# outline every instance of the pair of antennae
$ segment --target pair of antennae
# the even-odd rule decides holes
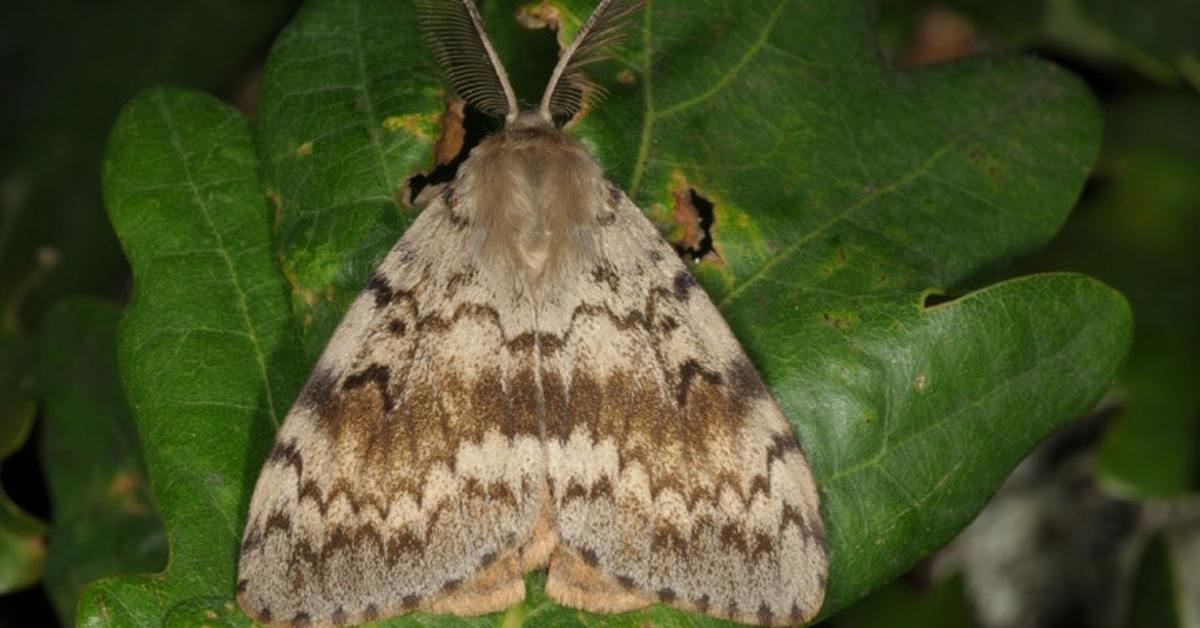
[[[475,0],[417,0],[418,17],[428,43],[451,85],[460,97],[485,113],[504,117],[510,122],[519,115],[520,109],[504,68],[486,33]],[[610,56],[609,47],[624,37],[635,13],[648,0],[602,0],[576,34],[570,45],[562,52],[537,110],[538,116],[550,123],[555,115],[574,115],[588,100],[602,95],[603,91],[582,73],[584,67]]]

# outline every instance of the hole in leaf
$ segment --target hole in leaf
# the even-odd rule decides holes
[[[435,147],[435,167],[430,171],[417,173],[409,178],[406,185],[408,192],[405,200],[408,205],[413,205],[424,189],[429,186],[446,183],[453,180],[461,163],[465,161],[470,152],[480,141],[494,130],[492,118],[469,105],[448,101],[443,117],[443,126],[442,135]]]
[[[3,461],[3,489],[12,501],[26,512],[43,520],[48,520],[51,514],[50,498],[38,456],[41,445],[41,429],[31,429],[27,439],[10,457]]]
[[[959,298],[960,295],[947,294],[930,291],[927,291],[923,297],[922,304],[922,308],[928,308],[954,301]]]
[[[712,230],[715,220],[714,204],[698,192],[692,187],[688,186],[673,190],[675,200],[673,220],[684,230],[682,238],[671,244],[677,253],[686,260],[697,262],[709,256],[718,257],[713,244]]]

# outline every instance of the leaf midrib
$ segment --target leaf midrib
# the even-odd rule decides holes
[[[182,166],[192,201],[201,214],[210,233],[216,242],[215,250],[222,260],[238,298],[238,309],[255,357],[271,421],[276,429],[281,425],[274,401],[261,344],[250,316],[245,292],[235,266],[229,255],[224,240],[212,219],[208,206],[202,198],[194,178],[188,156],[184,150],[172,115],[165,99],[165,92],[160,90],[157,94],[158,107],[170,135],[171,144]]]
[[[721,76],[713,85],[699,94],[660,110],[654,109],[652,66],[653,53],[652,38],[652,10],[653,2],[647,2],[644,11],[642,34],[643,56],[642,72],[643,76],[643,99],[644,105],[643,120],[634,172],[631,177],[628,193],[630,197],[636,198],[645,172],[655,121],[660,118],[673,115],[711,99],[721,92],[767,44],[771,33],[778,21],[788,0],[781,0],[772,11],[759,35],[735,65]]]

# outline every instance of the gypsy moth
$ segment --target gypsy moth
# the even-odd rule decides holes
[[[744,622],[776,625],[811,620],[822,604],[827,566],[817,490],[807,462],[780,410],[712,303],[650,222],[573,137],[554,127],[553,117],[573,114],[595,90],[581,71],[618,38],[645,0],[602,0],[563,53],[537,110],[521,112],[472,0],[416,0],[424,29],[450,84],[468,103],[507,119],[506,128],[480,143],[392,249],[341,322],[284,422],[256,485],[241,551],[237,588],[240,606],[262,622],[287,625],[349,624],[412,610],[473,614],[498,611],[524,598],[523,573],[548,565],[547,594],[561,603],[596,612],[619,612],[656,602]]]

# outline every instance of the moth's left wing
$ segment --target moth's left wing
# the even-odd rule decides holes
[[[639,209],[614,186],[606,212],[596,218],[597,249],[593,267],[538,311],[541,375],[546,402],[547,469],[561,542],[551,557],[547,593],[558,601],[597,612],[617,612],[657,602],[749,623],[791,624],[813,618],[823,602],[827,565],[817,489],[806,459],[781,411],[712,302]]]
[[[239,566],[238,599],[245,611],[268,624],[324,625],[364,621],[413,609],[474,614],[501,609],[523,598],[522,572],[543,560],[550,544],[533,335],[533,305],[508,276],[476,258],[472,244],[482,229],[471,218],[470,198],[460,198],[449,186],[420,215],[384,261],[339,326],[279,432],[253,495]]]

